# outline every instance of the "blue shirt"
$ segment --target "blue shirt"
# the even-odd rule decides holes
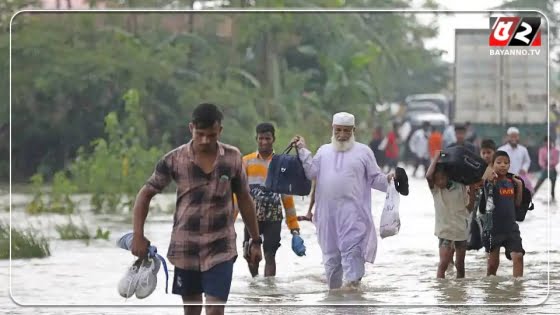
[[[515,188],[514,183],[509,179],[505,178],[497,181],[494,187],[494,203],[495,207],[492,218],[493,222],[492,234],[497,234],[510,233],[516,224],[515,217],[516,219],[515,210]]]

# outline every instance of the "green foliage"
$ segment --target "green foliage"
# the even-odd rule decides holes
[[[12,259],[31,258],[41,258],[50,256],[50,250],[48,240],[39,234],[38,231],[31,227],[25,229],[17,229],[13,228],[11,229],[12,239]],[[10,259],[10,225],[4,222],[0,222],[0,259]]]
[[[61,240],[84,240],[88,245],[90,240],[95,239],[105,240],[109,240],[110,232],[109,230],[105,230],[98,226],[94,236],[92,235],[86,224],[85,220],[81,216],[81,224],[76,224],[69,215],[68,222],[64,224],[59,224],[55,225],[55,229],[58,233]]]
[[[425,49],[422,42],[436,34],[437,28],[420,25],[412,14],[382,14],[342,13],[338,14],[236,13],[198,14],[192,23],[185,21],[185,14],[37,14],[18,17],[19,26],[13,35],[12,115],[14,180],[21,180],[39,171],[49,183],[58,169],[69,170],[68,179],[81,191],[92,192],[94,208],[99,212],[112,212],[126,205],[149,175],[158,159],[170,148],[186,142],[189,138],[187,126],[192,109],[199,103],[206,101],[217,103],[225,113],[223,140],[240,148],[244,154],[255,149],[254,126],[261,121],[274,121],[279,131],[277,147],[283,147],[295,133],[305,136],[310,147],[315,148],[330,138],[330,120],[334,112],[342,110],[353,113],[369,126],[378,118],[373,106],[379,102],[402,100],[406,95],[419,92],[438,92],[447,82],[447,65],[439,63],[439,52]],[[345,1],[291,0],[257,4],[281,7],[318,7],[335,6],[408,7],[408,1]],[[155,6],[189,4],[161,0]],[[7,34],[1,34],[0,45],[7,49]],[[8,73],[7,63],[0,63],[0,72]],[[225,36],[217,29],[230,29],[232,36]],[[0,153],[8,153],[7,145],[0,143]],[[0,98],[7,99],[7,90],[0,90]],[[230,4],[249,6],[246,0]],[[360,129],[359,135],[370,133]]]
[[[46,208],[43,199],[43,182],[44,182],[42,174],[35,174],[30,178],[33,194],[33,198],[31,202],[26,206],[26,212],[30,214],[36,214],[44,212]]]
[[[105,230],[105,232],[101,227],[98,227],[97,231],[96,229],[96,235],[94,238],[94,239],[98,239],[109,240],[110,232],[109,230]]]
[[[70,214],[74,212],[76,207],[75,203],[69,197],[77,191],[77,187],[71,183],[62,170],[55,174],[52,187],[48,192],[46,188],[45,189],[43,176],[38,173],[31,177],[31,181],[33,197],[30,203],[26,207],[26,212],[30,214],[52,213],[65,214]]]
[[[92,237],[86,225],[83,223],[79,226],[72,221],[71,216],[68,223],[64,224],[56,225],[55,228],[58,233],[59,233],[60,239],[65,240],[90,240]]]
[[[69,168],[73,181],[80,191],[89,192],[93,194],[91,201],[92,207],[96,213],[112,213],[131,209],[138,189],[151,173],[157,160],[170,149],[166,134],[158,147],[146,147],[148,131],[140,107],[139,93],[135,90],[129,90],[123,97],[125,104],[125,117],[120,122],[117,113],[111,112],[105,118],[105,137],[93,140],[90,148],[80,147],[76,158]]]

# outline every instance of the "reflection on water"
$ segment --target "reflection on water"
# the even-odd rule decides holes
[[[483,292],[485,297],[485,302],[489,304],[499,304],[516,303],[527,304],[531,303],[524,302],[522,298],[524,290],[524,284],[525,280],[521,279],[505,279],[498,277],[489,277],[484,279],[485,285],[481,286]]]
[[[437,285],[433,286],[435,290],[438,290],[440,295],[438,299],[438,302],[443,304],[447,303],[452,304],[463,304],[468,301],[467,288],[467,283],[466,279],[443,279],[435,281]]]
[[[466,279],[455,279],[455,270],[449,270],[445,279],[439,280],[435,278],[438,260],[436,238],[433,234],[433,207],[429,191],[423,180],[410,179],[411,191],[410,196],[401,198],[401,231],[397,236],[378,240],[378,252],[375,264],[366,266],[366,275],[358,289],[329,292],[324,279],[320,250],[316,241],[314,226],[307,222],[301,222],[301,233],[307,247],[307,256],[297,257],[290,249],[291,236],[286,228],[282,232],[282,245],[277,254],[277,278],[266,278],[262,276],[264,260],[261,264],[261,276],[251,279],[245,260],[239,257],[235,265],[230,302],[239,306],[229,306],[226,313],[239,314],[403,314],[468,314],[472,313],[503,314],[497,307],[456,308],[428,306],[432,304],[504,304],[513,303],[522,305],[535,304],[543,300],[547,292],[547,216],[545,204],[537,204],[535,209],[520,226],[524,246],[527,252],[525,259],[525,278],[516,281],[511,277],[512,263],[502,258],[497,277],[486,277],[486,256],[483,250],[468,253],[465,261]],[[158,289],[146,300],[129,299],[126,303],[116,292],[116,284],[133,259],[129,253],[114,246],[115,240],[130,229],[130,219],[123,220],[122,216],[105,216],[101,219],[86,213],[83,218],[93,226],[100,225],[111,230],[111,242],[95,240],[88,247],[79,241],[58,241],[53,225],[65,221],[66,217],[53,215],[28,218],[22,211],[16,209],[12,218],[15,226],[30,222],[42,227],[46,235],[51,238],[51,257],[44,259],[18,260],[13,262],[13,281],[12,293],[20,303],[101,304],[115,304],[127,306],[169,305],[161,308],[96,308],[95,314],[182,314],[179,296],[164,293],[164,275],[159,273]],[[145,233],[165,256],[170,235],[172,215],[150,213]],[[551,312],[535,307],[520,307],[507,309],[513,314],[560,314],[559,299],[553,295],[547,304]],[[263,303],[312,305],[329,304],[374,304],[391,305],[382,307],[298,307],[262,306]],[[36,313],[69,314],[62,309],[42,310],[35,308],[17,308],[13,306],[9,310],[16,314]],[[373,203],[375,221],[378,226],[384,195],[374,192]],[[560,216],[551,212],[553,240],[559,237]],[[559,269],[560,251],[555,247],[550,253],[552,271]],[[305,213],[308,202],[297,198],[298,213]],[[8,270],[0,268],[0,283],[8,283]],[[558,292],[558,273],[551,272],[551,277],[554,282],[553,294]],[[243,225],[240,221],[236,223],[237,236],[242,235]],[[91,312],[90,308],[71,309],[85,314]],[[8,267],[8,261],[0,261],[2,267]],[[173,279],[173,267],[170,265],[170,279]],[[10,303],[6,296],[0,302]],[[167,196],[169,202],[173,202],[173,196]],[[239,236],[238,243],[240,253],[241,241]],[[253,307],[247,304],[262,304]]]

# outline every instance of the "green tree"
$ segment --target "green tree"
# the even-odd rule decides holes
[[[278,146],[286,145],[294,133],[304,134],[313,148],[329,140],[330,119],[335,111],[343,110],[353,112],[368,126],[375,120],[388,119],[375,114],[375,103],[401,100],[408,94],[419,92],[436,92],[445,86],[447,71],[437,51],[428,50],[422,45],[425,39],[433,37],[437,30],[432,26],[423,26],[411,15],[394,13],[368,14],[225,13],[221,14],[115,14],[59,15],[39,14],[18,16],[19,27],[13,36],[13,174],[16,180],[24,180],[38,171],[49,181],[57,170],[72,168],[76,158],[96,154],[112,167],[122,168],[123,154],[114,149],[115,142],[130,151],[131,144],[122,144],[123,139],[132,140],[120,125],[135,126],[135,143],[144,150],[155,147],[160,153],[166,145],[162,140],[165,133],[169,133],[169,145],[176,146],[189,140],[188,123],[192,109],[200,102],[209,101],[219,104],[226,115],[223,141],[236,145],[245,153],[254,150],[254,126],[260,121],[273,121],[279,129]],[[352,6],[363,5],[343,1],[292,0],[267,2],[267,6],[286,7]],[[409,6],[409,1],[364,1],[366,6]],[[130,113],[130,99],[121,97],[130,89],[137,90],[138,109]],[[109,181],[106,165],[102,163],[90,172],[99,172]],[[94,185],[105,186],[101,181],[77,186],[100,190]],[[147,173],[135,179],[134,190],[144,181]],[[160,1],[157,6],[169,6],[172,2]],[[115,0],[110,6],[122,6]],[[192,5],[185,1],[176,5]],[[236,5],[250,5],[239,1]]]

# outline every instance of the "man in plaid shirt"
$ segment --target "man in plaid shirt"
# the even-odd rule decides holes
[[[240,212],[251,237],[250,260],[257,264],[262,259],[261,244],[255,212],[255,207],[250,194],[246,173],[243,166],[241,153],[237,148],[218,141],[222,128],[223,113],[214,105],[205,103],[199,105],[194,111],[189,126],[192,136],[192,140],[165,154],[157,164],[153,173],[139,192],[134,207],[134,236],[132,244],[132,253],[139,257],[147,256],[148,242],[144,235],[144,227],[151,199],[160,192],[173,180],[177,186],[177,199],[170,245],[167,256],[169,260],[175,267],[174,274],[173,293],[181,295],[184,303],[195,304],[202,302],[202,293],[206,293],[206,302],[226,304],[228,298],[232,280],[233,264],[237,256],[232,195],[236,194]],[[207,314],[224,314],[224,305],[206,305]],[[200,314],[202,309],[200,305],[184,307],[185,314]]]

